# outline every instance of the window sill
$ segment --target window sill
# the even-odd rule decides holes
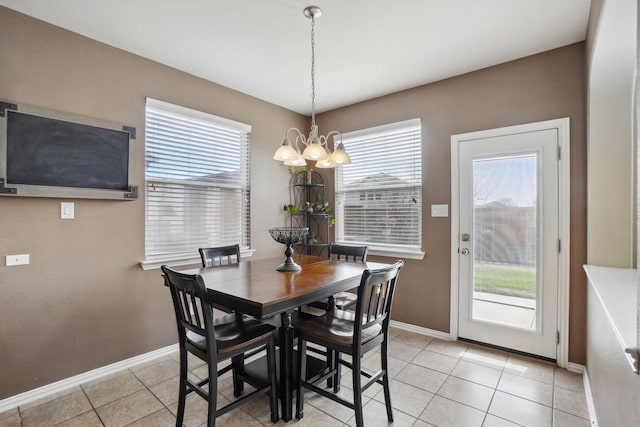
[[[421,260],[425,257],[425,252],[416,250],[410,250],[405,248],[395,247],[385,247],[370,245],[363,243],[337,241],[333,243],[345,245],[355,245],[355,244],[368,246],[368,255],[379,256],[394,258],[400,258]]]
[[[193,254],[184,254],[182,255],[178,255],[162,257],[156,257],[150,258],[140,261],[140,265],[143,270],[159,269],[163,265],[167,265],[171,267],[182,266],[196,264],[201,265],[201,259],[199,255],[194,256]],[[247,249],[245,250],[241,250],[241,258],[247,258],[252,256],[256,249]]]

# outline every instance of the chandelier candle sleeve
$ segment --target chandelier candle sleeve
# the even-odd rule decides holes
[[[311,19],[311,128],[307,138],[298,128],[291,128],[287,130],[283,143],[274,154],[273,159],[282,162],[289,166],[306,166],[306,160],[316,161],[316,168],[332,168],[338,165],[351,163],[351,159],[344,149],[341,132],[331,131],[326,136],[318,134],[318,128],[315,121],[315,18],[321,16],[322,10],[315,6],[309,6],[304,9],[304,15]],[[329,147],[329,140],[333,138],[333,153]],[[292,131],[295,137],[292,141],[290,137]]]

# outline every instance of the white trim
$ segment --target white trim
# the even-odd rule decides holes
[[[0,413],[59,392],[111,374],[121,370],[165,356],[178,351],[178,344],[175,344],[146,353],[83,373],[15,395],[0,401]]]
[[[391,320],[389,325],[393,327],[411,332],[413,332],[432,337],[448,341],[450,340],[449,333],[444,332],[422,327],[402,322]]]
[[[195,256],[192,254],[186,254],[182,256],[175,255],[166,257],[155,257],[143,260],[139,262],[142,270],[147,270],[158,269],[163,265],[167,265],[171,267],[182,266],[194,264],[201,265],[201,259],[199,255]],[[244,250],[241,250],[241,259],[251,257],[255,251],[255,249],[248,249]]]
[[[240,129],[246,132],[251,132],[253,126],[247,124],[223,117],[186,107],[147,97],[146,100],[146,108],[150,108],[169,112],[186,117],[208,124],[212,122],[222,127],[225,127],[234,131]]]
[[[559,234],[562,245],[559,257],[558,270],[558,329],[560,333],[560,342],[558,346],[557,363],[559,367],[567,367],[569,363],[569,340],[570,274],[570,153],[570,118],[565,118],[552,121],[557,123],[559,142],[561,153],[561,158],[559,162]]]
[[[597,427],[598,425],[593,398],[593,396],[591,392],[590,383],[587,370],[585,366],[577,363],[569,362],[567,365],[567,370],[571,372],[581,374],[583,378],[583,385],[585,393],[586,401],[588,409],[590,422],[593,427]]]
[[[376,249],[370,247],[368,254],[371,255],[388,257],[393,258],[397,258],[399,257],[407,259],[414,259],[421,260],[425,257],[425,252],[421,251],[399,251],[391,249]]]
[[[571,372],[584,375],[586,371],[585,366],[577,363],[569,362],[567,365],[566,369]]]
[[[364,135],[369,136],[376,134],[386,133],[407,128],[421,126],[421,118],[416,118],[403,121],[380,125],[374,127],[363,129],[342,133],[342,141],[348,143],[350,139],[358,138]]]
[[[451,279],[450,288],[450,339],[457,342],[458,336],[458,301],[459,265],[458,258],[459,244],[458,237],[460,232],[459,217],[459,159],[459,143],[455,136],[451,136],[451,199],[450,203],[451,229],[451,235],[450,246],[451,250],[450,263],[450,275]]]
[[[568,364],[569,326],[569,283],[570,259],[570,118],[557,119],[455,135],[451,135],[451,279],[450,340],[458,340],[458,258],[459,213],[458,144],[466,140],[487,138],[527,132],[531,132],[554,128],[558,130],[558,142],[561,152],[558,175],[559,195],[559,237],[562,243],[562,248],[558,262],[558,313],[557,326],[560,333],[560,342],[558,346],[556,359],[558,366],[566,368]]]
[[[590,383],[587,370],[583,367],[583,384],[585,392],[586,401],[588,409],[590,422],[593,427],[598,427],[597,415],[595,410],[595,406],[590,386]]]

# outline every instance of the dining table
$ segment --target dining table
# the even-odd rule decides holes
[[[296,272],[287,272],[277,271],[276,267],[282,262],[282,258],[270,258],[243,260],[238,263],[212,267],[180,270],[184,273],[201,275],[208,290],[208,296],[212,305],[252,316],[259,319],[271,319],[279,315],[279,369],[278,378],[282,417],[285,422],[291,420],[293,411],[293,389],[295,385],[294,352],[294,313],[299,308],[319,299],[330,297],[336,293],[355,288],[359,285],[363,270],[386,267],[387,264],[371,262],[359,262],[329,259],[317,256],[297,254],[294,261],[303,268]]]

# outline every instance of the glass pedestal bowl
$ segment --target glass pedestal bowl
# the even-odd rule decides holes
[[[310,228],[294,227],[276,227],[269,229],[270,235],[275,241],[286,245],[285,253],[286,258],[275,270],[288,272],[292,271],[294,272],[299,271],[302,269],[300,265],[296,264],[293,258],[293,249],[292,245],[301,242],[308,234]]]

